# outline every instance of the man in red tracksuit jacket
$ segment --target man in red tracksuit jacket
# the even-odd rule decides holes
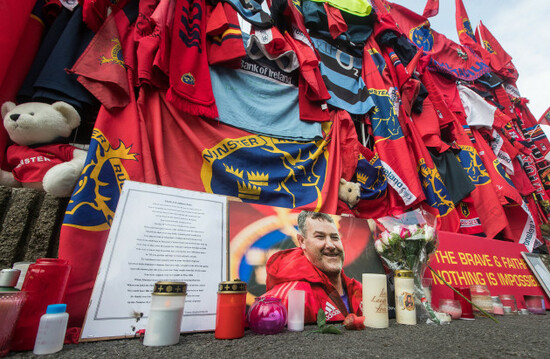
[[[343,273],[344,251],[339,232],[331,216],[323,213],[302,211],[298,217],[299,232],[297,236],[299,247],[280,251],[271,256],[266,265],[267,275],[267,293],[263,296],[272,296],[280,298],[288,309],[288,294],[290,290],[304,290],[306,294],[305,299],[305,323],[314,323],[319,309],[324,309],[327,321],[343,321],[348,314],[354,313],[361,317],[362,286],[357,280],[349,278]]]

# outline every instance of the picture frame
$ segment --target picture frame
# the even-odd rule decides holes
[[[550,298],[550,255],[546,254],[542,254],[526,252],[522,252],[522,255],[525,261],[537,279],[540,285],[543,289],[547,297]]]
[[[127,338],[133,338],[141,330],[146,328],[151,306],[151,296],[155,283],[160,281],[183,282],[188,284],[180,333],[211,331],[215,330],[217,292],[219,283],[228,280],[227,274],[229,255],[227,197],[219,195],[126,180],[121,193],[94,286],[81,333],[80,342]]]

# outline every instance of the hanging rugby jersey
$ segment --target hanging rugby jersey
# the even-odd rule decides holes
[[[363,115],[369,112],[375,105],[361,76],[362,72],[362,59],[359,57],[355,57],[339,49],[327,42],[319,38],[311,37],[314,45],[320,55],[321,59],[320,68],[322,77],[331,97],[327,102],[330,105],[347,111],[352,114]]]
[[[253,28],[246,46],[247,53],[250,58],[255,59],[266,57],[270,60],[274,61],[280,68],[286,72],[291,72],[299,68],[299,64],[296,54],[276,27],[268,29]]]
[[[265,29],[270,28],[273,24],[272,18],[262,7],[262,1],[258,2],[254,0],[221,0],[229,4],[248,22],[256,26],[256,27]]]
[[[44,40],[49,48],[41,45],[36,58],[29,73],[29,82],[25,79],[26,95],[33,98],[25,100],[46,101],[64,101],[80,109],[89,105],[94,107],[96,103],[93,95],[85,88],[78,83],[75,76],[67,74],[65,69],[71,68],[80,55],[84,52],[94,35],[92,31],[87,28],[82,19],[82,7],[77,7],[73,13],[63,8],[62,15],[57,19],[62,21],[60,28],[56,26],[57,20],[54,24],[57,33],[47,34]],[[137,1],[127,8],[129,17],[137,16]],[[95,62],[101,62],[98,58]]]
[[[457,85],[460,97],[467,117],[466,120],[469,127],[484,127],[491,128],[493,125],[496,108],[485,101],[482,97],[472,90],[462,85]]]
[[[210,73],[214,95],[219,114],[218,121],[253,133],[286,139],[305,141],[322,138],[321,122],[300,121],[300,114],[298,96],[298,80],[296,72],[289,74],[280,69],[276,63],[264,57],[254,60],[246,55],[241,62],[241,68],[236,70],[218,66],[210,66]],[[249,36],[243,28],[243,41],[247,42]]]
[[[312,1],[304,0],[302,6],[305,24],[311,33],[328,34],[334,39],[338,39],[338,41],[358,48],[362,48],[368,38],[373,32],[372,18],[376,16],[361,17],[342,11],[335,7],[326,3],[320,3]]]
[[[241,63],[241,58],[245,56],[246,52],[242,38],[237,11],[227,3],[220,2],[213,6],[207,3],[208,14],[208,18],[206,30],[207,32],[207,45],[208,63],[211,65],[225,66],[231,68],[239,68]]]
[[[422,76],[422,80],[429,93],[428,97],[443,123],[451,123],[448,127],[450,131],[448,142],[455,142],[461,150],[455,155],[468,175],[470,181],[477,187],[470,195],[470,200],[466,199],[462,201],[458,209],[460,220],[460,232],[465,233],[485,233],[488,238],[493,238],[509,224],[496,192],[492,184],[488,173],[477,152],[453,111],[457,111],[461,117],[465,117],[456,86],[453,82],[444,80],[438,73],[426,70]],[[477,226],[477,217],[481,223],[482,230]]]

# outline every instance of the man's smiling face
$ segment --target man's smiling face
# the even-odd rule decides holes
[[[335,224],[322,219],[316,219],[308,218],[306,221],[306,228],[305,235],[299,234],[298,239],[301,247],[304,251],[306,258],[316,267],[329,276],[339,275],[343,267],[344,259],[344,250],[340,236]]]

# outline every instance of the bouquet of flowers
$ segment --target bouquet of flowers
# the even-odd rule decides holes
[[[413,272],[415,287],[415,298],[417,303],[422,303],[419,307],[425,309],[425,313],[434,323],[439,323],[439,319],[426,298],[422,283],[422,278],[431,257],[435,252],[437,247],[436,226],[436,217],[421,209],[417,209],[397,216],[384,217],[377,219],[377,225],[375,231],[375,248],[389,269],[393,271],[402,270],[409,270]]]

